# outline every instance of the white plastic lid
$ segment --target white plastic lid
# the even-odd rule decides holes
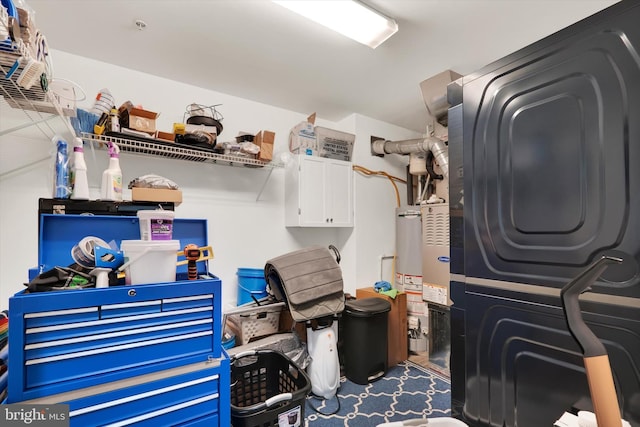
[[[163,210],[157,209],[159,210],[138,210],[137,213],[138,218],[147,219],[163,218],[164,219],[171,218],[171,219],[175,217],[175,212],[170,210]]]
[[[123,251],[137,251],[144,250],[148,248],[152,251],[175,251],[177,252],[180,248],[180,240],[124,240],[121,242],[120,249]]]

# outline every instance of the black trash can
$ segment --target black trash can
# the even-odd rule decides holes
[[[345,375],[352,382],[363,385],[367,384],[383,377],[386,373],[388,365],[387,357],[388,327],[388,313],[391,309],[391,303],[384,299],[373,297],[346,301],[345,308],[342,316],[344,337],[343,344]]]

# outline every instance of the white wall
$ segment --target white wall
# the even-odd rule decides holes
[[[379,278],[379,255],[393,253],[395,194],[387,178],[355,176],[356,216],[354,229],[285,228],[284,223],[284,169],[274,169],[259,200],[255,200],[268,175],[268,170],[195,163],[139,156],[123,153],[120,159],[124,183],[144,174],[155,173],[176,181],[183,191],[183,203],[175,209],[179,218],[204,218],[208,220],[208,236],[216,257],[210,262],[211,271],[222,279],[224,304],[235,304],[237,284],[236,270],[240,267],[262,268],[268,259],[311,244],[336,245],[342,253],[341,265],[345,281],[345,292],[353,292],[357,287],[371,285]],[[74,81],[84,89],[88,99],[78,103],[78,107],[89,108],[96,93],[103,87],[109,88],[118,105],[127,100],[161,114],[157,122],[158,130],[171,131],[174,122],[182,122],[185,107],[192,102],[209,105],[220,104],[224,128],[217,141],[231,141],[240,131],[255,132],[264,129],[276,132],[275,154],[287,151],[289,129],[312,112],[298,113],[170,80],[58,51],[52,51],[56,77]],[[8,308],[8,297],[24,288],[28,269],[38,264],[37,199],[51,197],[51,166],[49,160],[37,161],[50,156],[51,144],[44,134],[35,131],[25,138],[18,132],[0,136],[0,195],[2,202],[0,213],[0,309]],[[419,137],[413,132],[359,115],[355,114],[337,123],[317,119],[316,124],[357,134],[353,163],[403,177],[407,159],[393,155],[381,159],[370,155],[369,141],[372,134],[392,140]],[[86,150],[91,198],[98,198],[101,172],[108,166],[106,152]],[[0,124],[0,131],[12,127],[4,122]],[[402,196],[406,192],[403,185],[398,185]],[[128,189],[124,191],[125,200],[131,197]]]

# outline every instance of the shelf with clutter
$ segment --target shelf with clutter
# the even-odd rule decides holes
[[[124,152],[181,160],[212,163],[234,166],[277,168],[282,165],[272,161],[275,133],[268,131],[261,131],[254,135],[239,135],[234,142],[219,142],[218,138],[223,128],[222,122],[223,118],[216,108],[221,104],[209,106],[195,103],[187,105],[182,122],[174,122],[172,132],[157,130],[156,119],[159,114],[133,105],[131,101],[125,101],[117,110],[113,97],[108,89],[102,89],[97,96],[94,106],[90,112],[79,109],[77,118],[71,120],[76,131],[84,140],[104,145],[116,144]]]
[[[110,143],[114,143],[119,147],[120,151],[129,153],[154,156],[172,159],[219,164],[231,166],[236,166],[274,168],[282,167],[280,163],[262,161],[251,157],[245,157],[231,154],[217,153],[211,150],[189,145],[176,143],[160,139],[135,135],[129,135],[125,133],[108,132],[101,135],[83,132],[81,137],[86,141],[107,145]]]
[[[225,142],[218,144],[217,139],[222,130],[222,115],[215,109],[219,105],[209,106],[193,103],[188,105],[182,122],[174,122],[172,132],[164,132],[157,129],[156,120],[159,114],[134,105],[129,100],[116,109],[114,98],[108,89],[102,89],[96,97],[93,108],[89,111],[77,108],[77,115],[70,120],[79,140],[89,144],[91,148],[108,149],[112,159],[114,148],[117,152],[116,158],[121,153],[176,160],[260,169],[266,169],[268,173],[255,200],[259,199],[273,170],[284,165],[272,160],[275,133],[270,131],[260,131],[255,135],[245,134],[239,135],[233,143]]]
[[[0,6],[0,81],[0,107],[3,119],[0,125],[0,136],[13,133],[33,126],[39,138],[42,134],[49,140],[54,134],[69,131],[65,119],[60,121],[59,117],[74,115],[75,94],[73,86],[60,79],[56,80],[52,79],[52,69],[46,37],[37,27],[33,11],[23,2],[15,2],[3,0]],[[33,137],[28,133],[22,133],[26,137]]]

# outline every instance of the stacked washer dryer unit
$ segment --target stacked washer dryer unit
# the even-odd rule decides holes
[[[452,401],[455,410],[472,426],[536,427],[553,425],[566,411],[593,410],[582,351],[567,329],[559,291],[604,254],[624,259],[621,270],[610,266],[580,299],[584,320],[607,350],[622,416],[635,427],[640,426],[640,183],[640,30],[640,2],[623,0],[598,13],[458,80],[449,86],[449,127],[451,254]]]

